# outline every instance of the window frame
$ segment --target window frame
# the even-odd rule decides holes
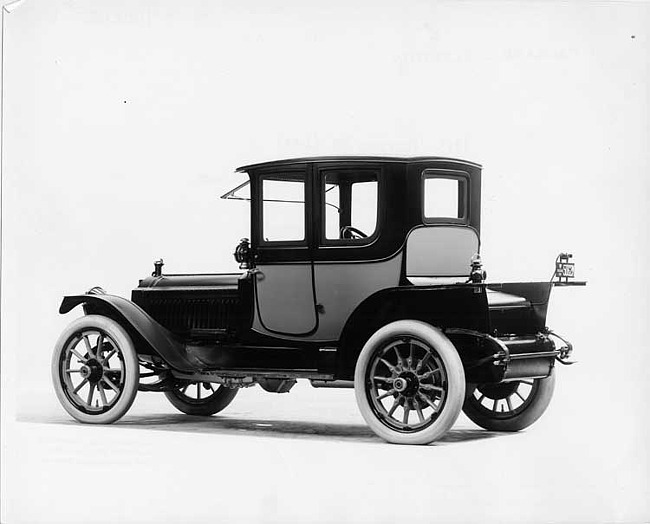
[[[421,193],[421,217],[424,224],[458,224],[465,225],[469,224],[469,202],[470,180],[469,173],[457,170],[437,169],[429,168],[423,170],[420,183]],[[459,188],[458,201],[459,211],[462,210],[462,215],[459,217],[427,216],[425,211],[426,205],[426,181],[430,179],[440,179],[455,180],[459,182],[458,187]]]
[[[369,245],[375,242],[379,235],[380,230],[382,178],[382,167],[345,165],[346,166],[324,166],[318,168],[318,201],[320,217],[318,238],[319,246],[326,247],[343,247],[347,248],[362,247]],[[327,173],[333,171],[337,172],[346,171],[358,171],[360,170],[367,171],[374,174],[377,186],[375,227],[373,233],[366,238],[352,239],[328,239],[326,236],[326,196],[325,189]],[[356,183],[362,182],[354,182],[351,187]]]
[[[257,222],[258,236],[258,245],[262,247],[308,247],[310,238],[309,217],[309,194],[308,173],[302,169],[285,169],[277,172],[277,170],[260,173],[257,180],[257,186],[258,218]],[[264,240],[264,181],[276,179],[283,175],[295,176],[298,181],[302,181],[303,185],[303,207],[304,211],[303,216],[304,223],[303,224],[304,238],[301,240]]]

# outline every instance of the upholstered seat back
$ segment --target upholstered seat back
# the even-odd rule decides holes
[[[470,272],[470,264],[472,256],[479,252],[479,238],[476,230],[468,226],[446,225],[436,225],[415,228],[409,233],[406,243],[406,277],[467,277]]]

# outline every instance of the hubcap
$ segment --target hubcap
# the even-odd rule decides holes
[[[95,384],[99,382],[104,375],[104,369],[101,363],[95,359],[89,359],[80,369],[80,374],[82,378],[88,379],[88,381]]]
[[[399,393],[408,398],[415,398],[418,392],[420,385],[417,375],[410,371],[403,372],[394,380],[393,385],[394,389]]]
[[[399,377],[400,378],[396,378],[393,384],[395,390],[400,393],[404,391],[409,386],[405,378]]]

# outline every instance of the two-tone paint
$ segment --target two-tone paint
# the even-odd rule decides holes
[[[327,380],[351,380],[358,354],[367,338],[383,324],[400,319],[421,320],[445,330],[458,348],[468,376],[494,382],[506,379],[512,353],[520,346],[547,356],[527,360],[544,362],[531,371],[532,377],[550,373],[554,361],[544,332],[550,282],[518,284],[466,283],[470,259],[480,248],[480,194],[481,166],[470,161],[435,157],[397,158],[387,157],[321,157],[255,164],[238,169],[249,175],[251,194],[251,247],[253,266],[241,273],[194,275],[156,275],[142,279],[129,300],[109,295],[85,295],[66,297],[61,307],[62,314],[82,303],[87,312],[108,315],[126,328],[141,352],[157,356],[175,372],[302,377]],[[324,233],[324,177],[333,171],[352,174],[357,170],[371,173],[378,183],[377,231],[364,242],[327,242]],[[298,242],[266,242],[262,236],[261,181],[286,172],[296,173],[305,180],[305,240]],[[423,180],[435,176],[460,179],[459,218],[437,218],[424,217]],[[525,371],[509,377],[525,376]]]

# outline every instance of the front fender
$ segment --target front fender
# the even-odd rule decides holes
[[[158,323],[136,304],[119,296],[105,294],[99,295],[85,295],[65,296],[59,308],[59,313],[63,314],[67,313],[77,306],[83,304],[85,313],[108,316],[120,324],[136,342],[144,342],[170,366],[179,371],[191,372],[199,370],[204,366],[197,360],[187,353],[184,345],[176,340],[171,332]]]

